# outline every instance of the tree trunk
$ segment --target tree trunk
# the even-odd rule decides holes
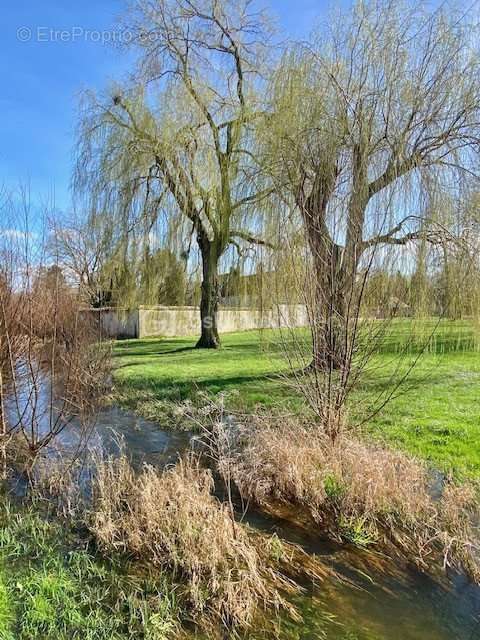
[[[308,369],[328,371],[342,368],[345,363],[346,351],[346,336],[347,326],[346,301],[348,294],[346,290],[344,274],[340,264],[340,256],[342,249],[329,239],[316,237],[317,248],[314,255],[315,275],[315,289],[312,303],[314,307],[311,311],[312,325],[312,361]]]
[[[313,260],[313,294],[310,299],[311,309],[309,310],[312,335],[312,361],[306,371],[328,371],[341,368],[344,364],[346,352],[346,302],[348,294],[346,273],[344,263],[344,249],[334,242],[325,223],[325,213],[326,199],[310,196],[306,201],[302,209],[308,241]]]
[[[338,173],[335,159],[325,157],[323,166],[318,169],[310,193],[306,197],[302,186],[298,192],[297,202],[303,217],[306,234],[314,264],[314,291],[311,299],[310,320],[313,341],[312,350],[312,361],[307,370],[329,370],[341,368],[345,357],[346,301],[345,292],[345,271],[343,263],[344,249],[336,243],[332,237],[326,221],[327,206],[334,189]]]
[[[335,171],[331,171],[317,177],[310,195],[306,198],[301,198],[299,203],[314,264],[314,292],[311,311],[313,346],[312,362],[308,369],[329,371],[347,366],[349,335],[349,316],[359,311],[355,305],[355,296],[356,274],[362,250],[362,240],[363,224],[366,201],[362,193],[352,195],[349,207],[345,243],[345,247],[340,246],[333,238],[326,222],[327,205],[335,182]]]
[[[198,242],[200,249],[202,261],[202,270],[203,276],[201,288],[201,301],[200,305],[201,325],[201,336],[196,345],[197,348],[205,348],[214,349],[220,347],[220,340],[218,330],[218,303],[219,293],[218,270],[218,264],[221,253],[215,241],[210,241],[203,232],[199,232],[198,237]]]

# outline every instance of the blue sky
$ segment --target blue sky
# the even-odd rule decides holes
[[[70,204],[69,186],[71,173],[77,108],[80,92],[86,88],[102,89],[111,82],[122,77],[128,68],[128,61],[124,55],[113,47],[94,41],[102,36],[89,36],[88,31],[112,33],[124,5],[123,0],[84,0],[78,3],[67,0],[15,0],[3,3],[0,48],[0,75],[2,82],[0,99],[0,185],[14,186],[20,182],[29,182],[33,201],[54,203],[59,208],[66,210]],[[278,16],[280,25],[290,36],[301,37],[307,35],[315,20],[326,4],[323,0],[266,0],[262,5]],[[62,36],[61,30],[65,30],[73,35]]]

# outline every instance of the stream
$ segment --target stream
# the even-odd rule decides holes
[[[441,583],[411,567],[397,567],[386,573],[382,568],[385,564],[377,554],[319,540],[318,535],[283,518],[251,510],[244,519],[252,526],[299,545],[306,551],[320,556],[327,565],[349,580],[326,580],[317,585],[308,585],[305,594],[296,599],[296,603],[303,616],[303,624],[284,622],[284,637],[305,640],[316,640],[323,637],[336,640],[480,640],[480,588],[474,585],[464,575],[452,575],[448,582]],[[118,434],[123,440],[127,454],[136,468],[145,462],[157,466],[163,466],[176,461],[180,453],[190,447],[192,438],[189,433],[164,431],[154,424],[116,406],[100,412],[93,437],[110,453],[118,452]],[[62,434],[68,441],[72,426]]]
[[[250,510],[244,518],[249,525],[301,546],[307,553],[319,556],[326,567],[333,568],[344,580],[330,577],[318,584],[306,584],[304,593],[296,598],[295,603],[303,617],[303,623],[281,620],[280,638],[296,640],[317,640],[324,638],[331,640],[480,640],[480,588],[474,585],[464,575],[452,575],[442,582],[419,572],[416,568],[389,563],[380,554],[360,550],[346,545],[340,546],[321,539],[313,531],[278,515],[272,516],[257,510]],[[146,463],[159,467],[175,462],[180,454],[192,445],[192,436],[186,432],[161,430],[159,426],[120,408],[113,406],[99,412],[89,440],[89,447],[100,447],[108,453],[115,454],[119,451],[119,437],[123,441],[125,451],[136,468]],[[56,437],[55,450],[60,451],[78,446],[78,425],[73,421]],[[250,636],[252,640],[263,638],[253,632]],[[7,405],[7,414],[15,408]]]

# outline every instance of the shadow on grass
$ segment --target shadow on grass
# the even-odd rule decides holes
[[[414,370],[402,380],[402,373],[384,375],[375,378],[368,375],[362,379],[362,391],[368,393],[383,393],[391,390],[392,386],[396,384],[400,384],[400,388],[407,392],[414,390],[419,390],[423,387],[429,387],[444,384],[446,380],[446,375],[433,371],[427,371],[419,372]]]
[[[201,380],[187,380],[165,379],[161,381],[154,378],[145,377],[140,380],[130,380],[118,383],[121,390],[126,391],[129,395],[140,394],[150,394],[158,400],[181,401],[191,398],[193,394],[200,392],[217,393],[239,390],[248,384],[250,392],[255,392],[266,394],[273,392],[273,387],[280,386],[282,376],[275,374],[263,374],[259,375],[219,376]]]

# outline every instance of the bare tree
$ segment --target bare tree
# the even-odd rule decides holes
[[[48,228],[45,222],[50,215],[36,212],[33,216],[28,190],[22,187],[19,192],[12,195],[5,207],[7,227],[0,226],[0,254],[3,258],[0,280],[0,347],[0,399],[2,403],[0,445],[4,464],[8,445],[15,442],[11,449],[17,458],[25,453],[25,470],[30,474],[41,452],[55,444],[67,425],[76,419],[78,442],[82,442],[89,434],[94,423],[94,411],[105,388],[108,373],[109,349],[98,343],[96,331],[89,317],[81,313],[79,295],[67,285],[55,251],[47,251]]]
[[[79,214],[73,213],[68,217],[62,216],[61,220],[52,219],[50,222],[52,229],[50,249],[62,267],[68,280],[74,285],[78,287],[80,297],[94,306],[100,302],[105,284],[102,280],[105,263],[112,255],[112,229],[106,222],[106,217],[93,213],[85,218]]]

